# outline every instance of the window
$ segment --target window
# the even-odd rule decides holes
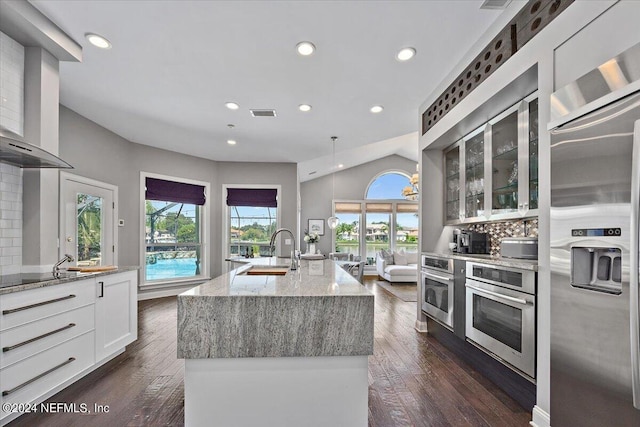
[[[145,239],[144,248],[144,282],[162,283],[193,279],[206,276],[208,261],[206,250],[206,220],[206,198],[208,184],[165,177],[147,176],[143,174],[145,223],[144,230]]]
[[[270,237],[277,230],[278,225],[277,188],[227,188],[226,192],[227,226],[227,245],[224,253],[226,258],[241,256],[270,256],[269,247]]]
[[[335,215],[341,221],[336,229],[336,239],[335,252],[348,253],[356,256],[360,256],[360,240],[361,203],[357,202],[353,203],[335,203]]]
[[[364,198],[368,200],[375,199],[403,199],[402,190],[406,187],[410,187],[411,185],[409,176],[400,172],[386,172],[375,178],[369,185]]]
[[[367,265],[375,265],[376,253],[383,249],[399,250],[403,249],[408,252],[417,252],[418,246],[418,202],[405,200],[402,193],[403,188],[411,185],[409,176],[401,172],[387,172],[376,177],[366,189],[366,200],[340,201],[334,201],[334,213],[340,219],[340,223],[336,229],[334,251],[350,253],[365,260]]]

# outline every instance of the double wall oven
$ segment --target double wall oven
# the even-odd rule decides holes
[[[454,260],[449,258],[427,255],[422,255],[421,264],[422,298],[422,310],[448,328],[453,330],[454,324]]]
[[[531,378],[535,378],[536,332],[536,275],[534,271],[515,269],[501,266],[489,265],[473,262],[467,262],[466,273],[466,335],[468,339]]]

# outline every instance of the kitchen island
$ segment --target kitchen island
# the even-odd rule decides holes
[[[183,293],[178,298],[178,358],[185,358],[185,423],[190,426],[209,425],[253,426],[258,425],[300,426],[320,426],[333,425],[366,426],[368,409],[368,355],[373,354],[373,333],[374,299],[372,294],[343,269],[330,260],[301,261],[299,270],[287,270],[290,264],[289,259],[271,258],[257,258],[250,263]],[[262,275],[265,269],[283,267],[284,275]]]

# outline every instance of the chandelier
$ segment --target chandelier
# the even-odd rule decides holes
[[[418,201],[419,191],[419,173],[415,172],[409,179],[410,183],[410,186],[407,186],[402,189],[402,196],[407,200],[414,201]]]

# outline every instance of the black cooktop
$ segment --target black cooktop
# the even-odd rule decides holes
[[[0,275],[0,288],[4,288],[8,287],[40,282],[56,280],[58,279],[50,272],[48,273],[29,273],[5,275]],[[78,276],[78,274],[74,272],[64,272],[60,274],[59,279],[74,277]]]

